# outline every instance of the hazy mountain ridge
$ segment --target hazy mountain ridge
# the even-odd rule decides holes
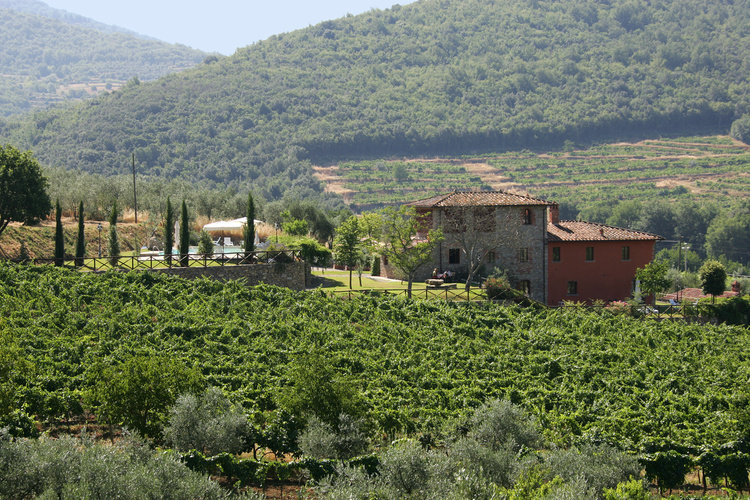
[[[218,61],[148,84],[135,85],[70,110],[56,110],[4,126],[1,136],[35,150],[44,162],[105,173],[125,171],[131,150],[145,171],[170,177],[181,176],[209,181],[250,183],[272,200],[291,190],[297,197],[321,191],[307,161],[370,156],[452,153],[530,147],[548,148],[565,140],[581,142],[700,131],[725,133],[734,119],[750,110],[750,2],[746,0],[707,5],[697,0],[614,1],[607,5],[588,0],[542,1],[423,0],[410,5],[327,22],[260,42]]]
[[[7,9],[20,12],[37,15],[62,21],[67,24],[76,25],[91,29],[95,29],[99,31],[113,33],[122,33],[131,35],[146,39],[154,39],[152,38],[118,26],[105,24],[83,16],[60,9],[54,8],[38,0],[0,0],[0,9]]]
[[[72,24],[63,16],[54,17],[2,8],[4,4],[25,3],[0,0],[0,74],[0,116],[20,113],[65,101],[89,97],[100,92],[118,88],[131,78],[136,77],[145,80],[152,80],[169,73],[193,67],[206,57],[205,53],[183,46],[169,44],[132,34],[102,30],[106,26],[92,21],[88,27],[83,21]]]

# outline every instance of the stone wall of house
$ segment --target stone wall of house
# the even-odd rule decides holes
[[[474,247],[491,248],[493,253],[483,266],[484,275],[489,273],[492,268],[497,266],[506,271],[513,286],[519,287],[522,281],[528,281],[531,298],[542,302],[546,300],[547,285],[546,280],[546,235],[547,221],[546,206],[500,206],[494,208],[493,218],[494,224],[491,231],[474,231],[473,207],[467,207],[463,210],[464,222],[462,230],[450,231],[450,224],[446,219],[447,215],[439,208],[435,208],[432,219],[433,228],[443,228],[444,239],[436,248],[431,262],[422,269],[417,279],[421,280],[429,278],[434,268],[441,272],[449,270],[455,273],[458,280],[467,275],[467,256],[461,249]],[[523,213],[527,209],[531,211],[531,224],[525,224]],[[451,251],[459,253],[459,263],[451,263]],[[522,263],[521,249],[526,249],[528,260]]]
[[[309,277],[309,267],[302,261],[286,263],[258,263],[246,265],[235,265],[204,267],[190,267],[186,268],[176,267],[165,269],[154,269],[153,272],[160,272],[182,277],[188,279],[197,279],[204,276],[213,279],[222,281],[237,280],[245,280],[251,286],[263,283],[280,286],[296,290],[304,290]]]

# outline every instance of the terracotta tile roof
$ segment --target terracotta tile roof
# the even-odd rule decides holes
[[[553,205],[554,203],[528,196],[501,191],[455,191],[450,193],[436,196],[409,203],[409,205],[419,208],[426,208],[456,206],[544,206]]]
[[[657,235],[645,232],[625,229],[603,224],[580,221],[560,221],[556,224],[548,223],[548,235],[549,241],[612,241],[635,240],[659,240],[664,238]]]

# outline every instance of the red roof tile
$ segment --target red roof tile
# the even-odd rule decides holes
[[[419,208],[426,208],[456,206],[544,206],[553,205],[554,203],[528,196],[501,191],[455,191],[451,193],[440,195],[409,203],[409,205]]]
[[[658,240],[663,238],[657,235],[645,232],[630,230],[602,224],[580,221],[560,221],[556,224],[548,223],[548,235],[549,241],[613,241],[636,240]]]

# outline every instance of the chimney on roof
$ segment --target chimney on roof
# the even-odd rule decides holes
[[[550,223],[555,224],[559,223],[559,205],[555,203],[555,204],[550,205],[549,210],[549,215]]]
[[[600,235],[603,237],[605,237],[604,230],[604,228],[600,228]]]

